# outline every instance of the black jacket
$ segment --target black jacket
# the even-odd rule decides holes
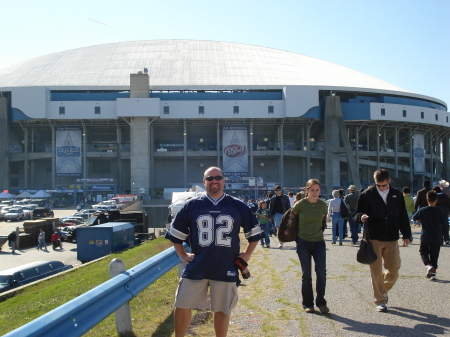
[[[290,203],[289,197],[286,195],[281,194],[281,202],[283,210],[283,214],[288,210],[291,208]],[[277,197],[275,194],[270,200],[269,209],[271,215],[275,214],[274,213],[275,203],[275,201]]]
[[[427,192],[431,190],[430,188],[424,188],[420,190],[417,193],[415,204],[415,206],[416,212],[419,208],[428,206],[428,204],[426,200],[426,196]]]
[[[399,230],[402,234],[404,239],[410,239],[411,233],[411,228],[402,193],[397,189],[390,186],[386,204],[380,195],[376,187],[374,186],[362,192],[359,198],[356,212],[352,218],[356,221],[362,224],[361,216],[365,214],[369,216],[364,225],[364,237],[381,241],[395,241],[399,239]],[[369,232],[369,236],[367,236],[367,229]]]

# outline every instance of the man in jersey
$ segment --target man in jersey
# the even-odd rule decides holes
[[[171,240],[181,261],[187,264],[180,280],[176,295],[174,316],[175,320],[175,336],[180,337],[185,335],[191,321],[191,309],[205,309],[207,291],[210,287],[211,309],[214,313],[214,325],[216,336],[226,336],[228,329],[231,311],[237,303],[237,286],[239,282],[238,271],[234,264],[234,260],[238,255],[247,262],[260,239],[261,229],[257,222],[256,218],[247,205],[235,198],[224,193],[224,179],[222,170],[217,167],[210,167],[205,171],[203,181],[207,193],[187,201],[177,214],[172,223],[166,237]],[[241,226],[248,242],[244,252],[240,254],[240,246],[239,233]],[[186,253],[182,245],[185,240],[191,248],[192,253]]]

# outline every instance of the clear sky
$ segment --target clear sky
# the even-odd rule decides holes
[[[260,0],[230,0],[226,1],[202,0],[180,1],[129,0],[125,1],[109,0],[0,0],[1,8],[0,68],[6,67],[23,60],[69,49],[108,43],[141,40],[176,39],[211,40],[248,44],[284,50],[318,58],[354,69],[376,77],[413,92],[441,99],[450,105],[450,0],[280,0],[276,1]]]

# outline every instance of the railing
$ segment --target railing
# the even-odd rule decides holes
[[[126,271],[116,276],[91,290],[38,318],[4,335],[4,337],[26,337],[60,336],[71,337],[81,336],[111,314],[116,312],[116,325],[119,329],[117,313],[119,308],[122,315],[124,314],[122,306],[126,306],[130,300],[167,272],[177,265],[180,261],[173,247],[162,252]]]

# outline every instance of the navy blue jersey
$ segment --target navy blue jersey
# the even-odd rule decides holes
[[[242,226],[246,238],[250,242],[259,241],[261,230],[253,213],[243,202],[225,193],[216,203],[205,194],[204,195],[188,200],[176,215],[166,236],[174,243],[182,243],[186,241],[195,255],[194,260],[187,265],[182,277],[195,280],[207,279],[230,282],[238,282],[238,271],[234,265],[234,258],[240,254],[240,244],[239,233]]]
[[[419,209],[413,216],[413,220],[421,220],[422,224],[421,241],[428,243],[443,244],[443,234],[446,229],[445,225],[448,220],[448,218],[444,213],[439,207],[433,207],[427,206]]]

